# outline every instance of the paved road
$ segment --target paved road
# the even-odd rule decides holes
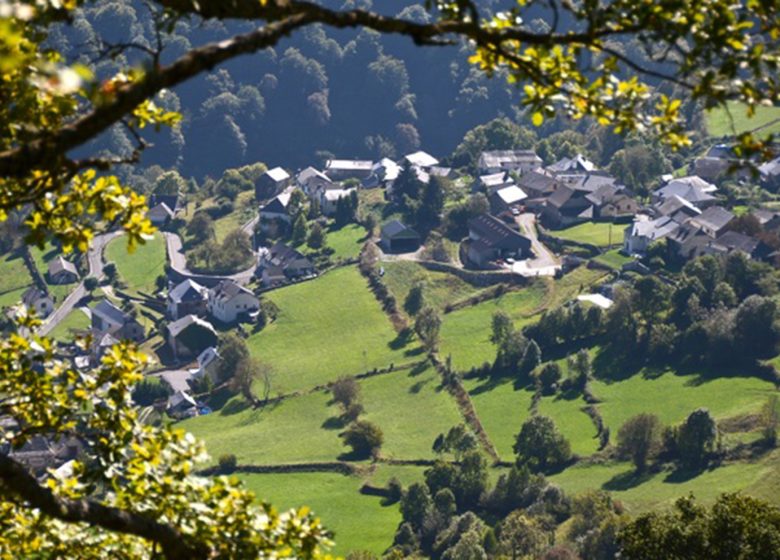
[[[83,279],[66,298],[58,308],[49,316],[41,327],[39,333],[45,336],[49,334],[75,307],[81,299],[87,295],[87,291],[84,285]],[[103,260],[103,251],[106,245],[113,239],[122,234],[121,232],[111,232],[99,235],[94,238],[87,255],[88,259],[89,271],[87,277],[94,277],[100,279],[104,277],[103,270],[105,264]]]
[[[534,259],[528,259],[514,264],[512,268],[515,273],[525,276],[552,276],[561,267],[559,259],[537,238],[536,217],[533,213],[524,213],[516,217],[516,221],[519,226],[522,233],[531,240],[533,253],[536,255]]]

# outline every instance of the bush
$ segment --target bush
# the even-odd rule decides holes
[[[520,466],[525,465],[533,470],[542,471],[561,466],[571,458],[571,451],[569,442],[559,432],[552,419],[545,416],[534,416],[523,424],[514,444],[514,450],[517,455],[517,462]]]
[[[84,279],[84,286],[87,291],[91,292],[95,290],[98,286],[99,283],[97,278],[91,276]]]
[[[401,483],[397,478],[392,477],[387,484],[387,500],[389,504],[397,503],[402,498],[403,494],[403,488]]]
[[[235,471],[237,464],[237,457],[233,454],[224,454],[219,457],[218,462],[218,469],[220,473],[225,474],[229,474]]]
[[[366,458],[377,455],[383,442],[383,433],[379,427],[367,421],[357,421],[350,426],[347,430],[340,435],[346,445],[352,448],[352,453],[358,458]]]
[[[136,386],[132,394],[133,401],[140,406],[151,406],[156,400],[166,399],[171,393],[170,387],[165,383],[158,380],[146,379],[142,379]]]

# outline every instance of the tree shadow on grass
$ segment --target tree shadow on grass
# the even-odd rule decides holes
[[[652,479],[656,475],[649,471],[638,473],[633,469],[616,475],[602,485],[602,489],[610,491],[625,491],[636,487]]]
[[[244,411],[250,408],[250,404],[246,400],[242,398],[233,398],[226,403],[220,410],[220,415],[231,415],[239,413]]]
[[[403,329],[393,340],[388,343],[389,348],[393,350],[399,350],[405,347],[411,343],[414,337],[414,332],[410,329]]]
[[[470,391],[468,392],[473,396],[489,392],[496,388],[514,381],[508,377],[500,377],[490,376],[488,377],[482,378],[482,383]]]
[[[608,346],[596,355],[592,362],[594,371],[599,379],[606,382],[613,382],[622,381],[628,379],[641,371],[644,365],[641,361],[609,346]]]
[[[409,377],[415,377],[427,371],[429,367],[429,364],[426,360],[425,362],[421,362],[411,368],[409,373]]]
[[[424,349],[421,345],[417,347],[412,349],[407,350],[404,352],[404,356],[411,357],[418,356],[424,354]]]
[[[709,468],[689,469],[678,468],[668,474],[664,479],[664,483],[677,484],[682,484],[694,479],[708,471],[715,470],[715,466]]]
[[[348,452],[344,452],[337,456],[338,461],[357,462],[363,461],[370,458],[370,454],[361,453],[357,453],[354,451],[350,451]]]
[[[429,377],[419,381],[410,387],[409,393],[414,394],[418,394],[425,386],[433,381],[433,377]]]
[[[321,428],[328,430],[339,430],[344,428],[346,424],[342,418],[336,416],[332,416],[327,419],[322,423]]]

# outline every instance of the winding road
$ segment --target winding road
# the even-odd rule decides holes
[[[103,270],[105,263],[103,259],[103,252],[108,243],[115,238],[123,234],[121,232],[108,232],[110,233],[100,234],[94,238],[87,254],[89,271],[87,275],[63,301],[61,305],[50,315],[48,316],[39,330],[40,334],[46,336],[66,317],[87,294],[84,282],[86,278],[93,277],[99,280],[104,277]]]

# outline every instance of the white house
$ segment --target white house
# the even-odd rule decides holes
[[[192,376],[192,378],[198,380],[207,377],[215,384],[219,382],[218,375],[218,365],[221,358],[216,348],[216,347],[211,346],[202,351],[197,358],[198,367],[189,370]]]
[[[624,232],[624,252],[630,255],[637,254],[644,254],[649,246],[654,242],[659,241],[675,233],[680,227],[679,223],[669,217],[661,217],[651,221],[647,216],[642,215],[638,215],[635,221],[627,227]]]
[[[542,159],[532,150],[495,150],[481,153],[478,163],[480,174],[487,175],[501,172],[514,171],[524,173],[540,167],[543,163]]]
[[[259,310],[260,302],[258,298],[249,290],[239,285],[235,282],[231,280],[224,280],[209,291],[208,310],[211,316],[220,321],[227,324],[233,323],[237,321],[241,315],[249,315]]]
[[[335,214],[338,202],[342,198],[347,198],[357,189],[353,188],[347,189],[332,189],[321,192],[320,201],[321,210],[324,215],[329,216]]]
[[[422,151],[418,151],[404,156],[404,161],[405,165],[419,168],[427,171],[431,168],[439,165],[439,160],[426,152]]]
[[[327,175],[311,166],[306,168],[297,174],[296,179],[297,186],[308,196],[313,196],[318,192],[338,187]]]
[[[265,221],[280,220],[287,223],[291,223],[292,219],[288,211],[288,207],[290,202],[291,196],[295,189],[294,187],[288,187],[281,193],[275,197],[266,204],[260,208],[259,215],[261,222]]]

